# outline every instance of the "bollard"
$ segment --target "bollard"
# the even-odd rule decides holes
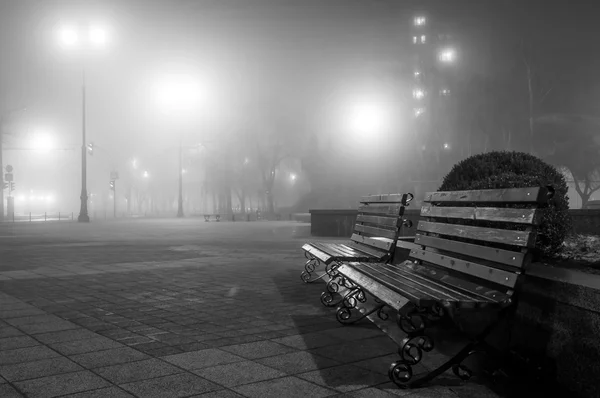
[[[31,222],[31,212],[29,212],[29,222]]]
[[[292,218],[292,213],[290,213],[289,215],[289,219],[291,222]]]
[[[247,220],[249,223],[250,219],[250,215],[248,212],[247,216]]]
[[[13,224],[15,221],[15,214],[13,211],[12,216]]]
[[[232,222],[235,222],[235,214],[232,214]]]
[[[47,214],[45,211],[44,216],[44,221],[47,221]]]
[[[74,214],[72,211],[72,220],[74,220]]]
[[[59,211],[58,215],[58,219],[60,222],[61,218],[61,215]]]

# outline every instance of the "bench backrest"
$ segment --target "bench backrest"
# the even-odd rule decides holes
[[[406,224],[403,218],[405,208],[413,198],[412,194],[409,193],[405,194],[370,195],[362,197],[358,209],[358,213],[354,229],[351,240],[359,244],[369,246],[377,250],[386,252],[391,256],[396,247],[396,245],[402,226]],[[374,238],[388,238],[384,240]]]
[[[426,219],[418,224],[415,242],[421,248],[412,250],[408,258],[427,267],[431,275],[441,282],[455,288],[492,296],[498,293],[510,297],[532,256],[531,251],[535,246],[537,228],[541,220],[541,209],[554,193],[553,188],[533,187],[529,188],[439,192],[427,192],[421,211],[421,217]]]

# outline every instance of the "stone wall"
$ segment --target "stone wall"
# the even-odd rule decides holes
[[[350,237],[353,229],[357,214],[356,210],[316,210],[310,210],[311,218],[311,235],[323,237],[327,236],[332,237]],[[600,209],[578,210],[569,210],[573,223],[573,232],[577,233],[594,234],[600,235]],[[420,209],[415,208],[405,209],[405,219],[410,219],[413,223],[413,228],[404,230],[402,235],[413,235],[419,220]]]

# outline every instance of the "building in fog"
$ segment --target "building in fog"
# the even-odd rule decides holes
[[[444,163],[444,159],[449,158],[453,143],[453,129],[455,115],[452,98],[455,89],[452,85],[451,73],[456,57],[456,52],[452,36],[445,32],[443,26],[433,21],[431,17],[424,13],[413,15],[410,29],[412,77],[412,109],[414,120],[414,139],[416,152],[421,155],[421,159],[413,175],[413,180],[421,181],[436,180],[440,178],[438,171]]]

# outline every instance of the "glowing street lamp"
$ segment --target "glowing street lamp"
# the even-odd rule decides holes
[[[87,26],[87,35],[84,34],[80,26],[70,25],[62,26],[58,31],[58,42],[64,49],[69,50],[75,49],[86,50],[93,48],[105,47],[108,42],[108,31],[105,27],[95,24]],[[82,186],[80,198],[81,202],[80,212],[78,218],[78,222],[90,222],[87,205],[88,196],[87,193],[87,172],[86,127],[86,95],[85,72],[85,68],[82,64]]]
[[[189,113],[198,108],[202,99],[201,97],[204,91],[200,86],[200,82],[191,75],[182,73],[168,74],[155,86],[155,98],[160,109],[170,114],[174,117],[181,118],[181,113]],[[181,218],[184,217],[183,206],[183,176],[184,172],[183,163],[183,134],[180,132],[179,143],[179,179],[178,206],[177,217]]]
[[[42,132],[36,132],[33,136],[31,142],[31,148],[36,151],[44,153],[51,151],[54,147],[54,141],[52,137],[49,133],[41,131]]]
[[[143,177],[145,178],[149,178],[149,174],[148,171],[144,171],[143,173]]]
[[[355,107],[351,113],[350,122],[351,128],[356,132],[364,134],[366,132],[378,131],[383,128],[387,119],[387,115],[383,108],[377,104],[362,104]]]
[[[290,176],[290,181],[292,182],[296,181],[297,177],[297,175],[293,173],[291,173]]]
[[[439,60],[444,63],[448,63],[449,64],[454,62],[456,58],[456,53],[454,49],[450,48],[447,48],[440,51],[439,56]]]

